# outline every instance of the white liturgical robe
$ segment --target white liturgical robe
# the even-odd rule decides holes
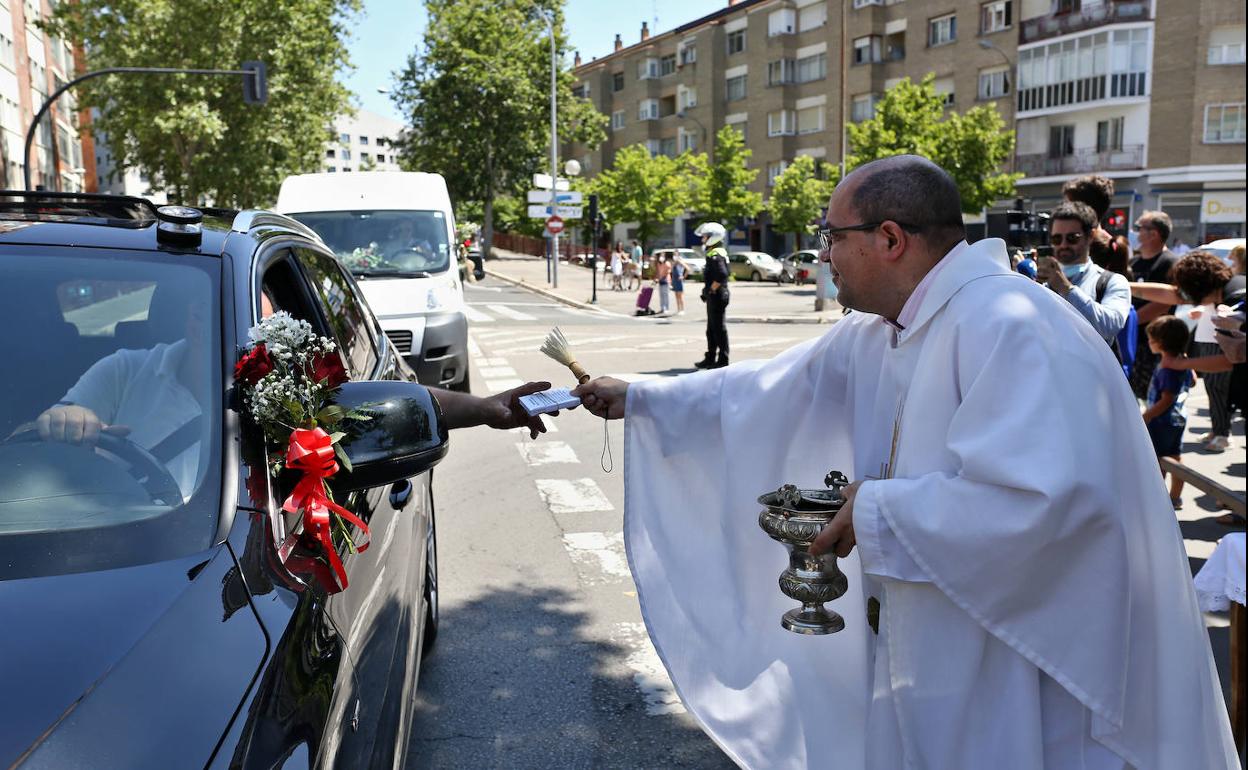
[[[989,239],[954,251],[917,299],[917,313],[902,331],[864,312],[848,315],[824,335],[770,360],[629,386],[625,430],[626,542],[647,629],[685,704],[712,738],[740,765],[757,768],[946,768],[953,770],[1237,767],[1229,723],[1176,521],[1136,402],[1109,348],[1084,318],[1053,292],[1009,270],[1003,242]],[[832,468],[862,480],[852,517],[859,546],[842,564],[851,590],[827,606],[845,616],[846,630],[827,636],[802,636],[781,629],[780,614],[795,606],[776,586],[788,555],[757,526],[758,496],[788,483],[816,489]],[[878,636],[866,622],[866,598],[882,601]]]

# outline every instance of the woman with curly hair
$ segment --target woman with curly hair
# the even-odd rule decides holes
[[[1170,276],[1172,284],[1138,283],[1131,285],[1133,295],[1150,301],[1197,305],[1191,316],[1198,320],[1188,358],[1165,364],[1171,368],[1195,369],[1203,374],[1210,405],[1212,429],[1202,440],[1204,450],[1212,452],[1221,452],[1228,449],[1232,415],[1235,408],[1244,411],[1243,394],[1231,392],[1233,366],[1223,353],[1216,340],[1212,319],[1219,305],[1233,306],[1243,300],[1245,288],[1244,275],[1238,275],[1218,257],[1206,251],[1196,250],[1184,255],[1175,266]]]

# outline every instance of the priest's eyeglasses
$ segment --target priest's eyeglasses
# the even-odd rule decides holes
[[[844,232],[857,231],[865,232],[873,230],[881,226],[887,221],[892,221],[904,230],[916,232],[921,231],[921,227],[891,220],[882,221],[846,226],[826,228],[820,228],[817,232],[822,250],[830,249],[834,235]]]

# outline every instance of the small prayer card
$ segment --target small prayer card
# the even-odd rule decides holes
[[[548,390],[520,397],[519,402],[530,416],[572,408],[581,404],[580,398],[573,396],[568,388],[553,388]]]

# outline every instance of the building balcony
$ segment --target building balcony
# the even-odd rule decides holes
[[[1099,75],[1040,86],[1020,87],[1018,91],[1017,109],[1020,115],[1035,111],[1059,108],[1079,108],[1081,105],[1115,99],[1135,99],[1148,96],[1148,72],[1126,72]]]
[[[1100,6],[1049,16],[1036,17],[1022,21],[1020,32],[1020,45],[1059,36],[1078,32],[1109,24],[1150,20],[1150,3],[1146,0],[1107,0]]]
[[[1053,157],[1046,153],[1022,155],[1018,155],[1016,159],[1015,170],[1029,177],[1064,176],[1110,171],[1144,169],[1144,145],[1126,145],[1119,149],[1099,151],[1094,148],[1081,148],[1068,155]]]

